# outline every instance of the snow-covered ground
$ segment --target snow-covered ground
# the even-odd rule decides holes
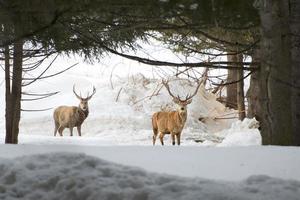
[[[60,105],[77,105],[78,101],[72,92],[72,86],[76,83],[76,89],[86,95],[95,85],[97,92],[89,102],[90,113],[82,128],[83,136],[78,138],[76,130],[74,138],[69,136],[69,132],[66,128],[63,137],[53,137],[54,126],[52,117],[53,109],[43,112],[23,112],[20,126],[19,145],[0,145],[0,199],[97,199],[265,199],[300,199],[300,167],[299,147],[283,147],[261,146],[261,139],[256,119],[245,119],[242,123],[232,116],[236,116],[236,111],[226,108],[216,100],[216,96],[208,92],[202,86],[188,108],[188,119],[182,134],[182,146],[171,146],[170,136],[165,137],[166,146],[162,147],[159,143],[153,148],[152,143],[151,114],[162,109],[170,110],[176,108],[163,86],[160,90],[161,80],[153,75],[153,69],[147,67],[140,71],[140,64],[124,64],[113,63],[111,68],[94,65],[80,65],[62,75],[41,82],[23,89],[28,92],[46,92],[61,91],[58,95],[35,102],[23,102],[22,109],[33,109],[54,108]],[[170,81],[171,90],[183,97],[194,91],[196,85],[180,78]],[[0,141],[4,144],[4,85],[0,80]],[[76,62],[69,60],[65,63],[60,63],[57,67],[64,68]]]
[[[37,155],[25,156],[14,159],[0,159],[0,199],[6,200],[21,199],[27,200],[40,199],[82,200],[83,199],[95,200],[100,199],[130,199],[134,200],[155,199],[162,199],[166,200],[177,199],[183,199],[190,200],[201,199],[214,200],[218,199],[247,200],[253,199],[274,200],[280,200],[284,199],[295,200],[299,200],[300,192],[300,182],[295,180],[287,180],[271,177],[264,175],[252,175],[241,181],[235,182],[229,181],[211,180],[197,177],[193,178],[188,178],[171,175],[153,173],[139,168],[116,164],[97,158],[78,153],[58,153],[57,152]],[[174,172],[174,168],[179,168],[179,175],[182,166],[187,171],[195,167],[199,171],[206,168],[209,164],[204,167],[201,165],[190,166],[191,162],[186,162],[186,158],[176,154],[178,150],[169,148],[164,149],[160,148],[156,155],[147,159],[150,166],[158,165],[156,169],[165,169],[160,171],[168,172],[170,170]],[[212,163],[211,159],[213,155],[207,151],[204,152],[209,153],[200,159],[196,157],[192,160],[202,160],[202,163],[219,164],[219,165],[210,166],[208,173],[212,175],[214,171],[217,173],[229,165],[220,163]],[[129,160],[146,160],[145,158],[135,157],[139,155],[145,156],[145,147],[136,147],[130,152],[134,154],[127,159]],[[249,163],[243,162],[239,164],[244,166],[238,168],[236,161],[232,169],[226,172],[233,175],[240,172],[234,169],[246,167]],[[190,149],[188,157],[195,156],[203,156],[200,149]],[[116,158],[117,150],[122,150],[118,147],[110,150],[109,154]],[[286,156],[284,152],[275,148],[273,153],[277,152],[277,157]],[[260,149],[258,155],[263,155],[267,152],[273,150],[269,149]],[[127,154],[130,149],[127,147],[120,152],[123,155]],[[178,158],[177,162],[167,157],[173,154]],[[299,162],[294,163],[289,160],[290,164],[295,164],[294,167],[299,166]],[[291,149],[297,153],[293,156],[299,155],[299,150]],[[156,159],[155,156],[168,156],[163,158]],[[237,154],[239,155],[246,152],[241,149],[234,149],[243,151]],[[149,155],[152,150],[148,148],[146,152]],[[157,161],[167,160],[172,162],[158,162]],[[108,153],[107,149],[103,148],[97,150],[103,150]],[[231,162],[234,161],[230,159],[222,162]],[[8,148],[13,153],[16,149]],[[270,167],[275,163],[271,164],[266,165]],[[259,168],[259,164],[264,161],[257,162]],[[297,168],[294,172],[300,171]],[[279,158],[277,160],[286,161]]]
[[[62,75],[49,79],[43,80],[30,86],[23,88],[23,92],[36,93],[43,93],[56,91],[60,91],[60,93],[52,97],[37,101],[22,101],[22,109],[34,109],[53,108],[47,111],[41,112],[22,112],[22,116],[20,126],[20,144],[65,144],[102,145],[152,145],[152,136],[151,117],[153,113],[159,111],[163,108],[169,110],[175,109],[174,103],[161,83],[161,79],[155,77],[151,77],[151,72],[146,66],[144,71],[136,69],[144,66],[132,66],[132,73],[117,75],[110,76],[111,72],[108,70],[104,71],[102,68],[91,65],[81,65]],[[253,119],[242,122],[238,122],[236,118],[229,119],[236,116],[236,111],[226,108],[216,100],[216,96],[208,92],[201,86],[192,103],[188,107],[188,119],[182,134],[182,145],[215,146],[256,145],[260,145],[261,141],[260,135],[257,129],[257,122]],[[69,130],[65,129],[63,138],[53,138],[54,125],[52,115],[54,108],[62,105],[78,105],[79,102],[71,90],[74,83],[78,92],[81,91],[83,96],[92,91],[92,86],[96,86],[97,92],[89,102],[90,114],[82,126],[83,138],[74,137],[70,139],[69,135]],[[178,79],[170,81],[171,90],[175,93],[183,97],[194,92],[196,85],[186,80]],[[0,128],[4,131],[4,84],[2,84],[0,96],[2,101],[1,106],[1,121]],[[170,145],[168,134],[165,139],[166,145]],[[0,134],[1,141],[3,141],[4,134]],[[57,65],[56,70],[60,69],[61,65]],[[197,119],[204,118],[202,122]],[[27,95],[23,98],[30,98]],[[116,70],[124,66],[119,66]],[[73,64],[71,60],[69,63]]]

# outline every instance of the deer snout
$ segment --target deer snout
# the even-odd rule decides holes
[[[87,103],[85,103],[81,102],[80,104],[80,108],[85,111],[86,109],[87,111],[88,107]]]

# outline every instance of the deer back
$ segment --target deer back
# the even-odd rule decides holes
[[[57,108],[56,108],[54,112],[54,118],[56,122],[58,122],[59,125],[63,127],[73,127],[81,125],[87,116],[79,107],[73,106],[61,106]]]
[[[172,111],[170,112],[158,112],[153,115],[152,123],[153,127],[157,129],[162,132],[181,132],[184,126],[186,120],[186,116],[185,118],[182,118],[181,114],[177,111]]]

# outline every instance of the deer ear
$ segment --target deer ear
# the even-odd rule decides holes
[[[173,98],[173,102],[177,104],[181,103],[180,102],[177,98]]]
[[[191,99],[187,101],[186,104],[190,104],[192,101],[192,99]]]

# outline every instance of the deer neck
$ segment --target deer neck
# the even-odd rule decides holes
[[[84,110],[79,106],[78,107],[80,112],[83,113],[85,118],[87,118],[89,113],[89,109],[88,108]]]
[[[187,116],[187,111],[186,110],[184,111],[177,111],[179,121],[183,124],[186,122]]]

